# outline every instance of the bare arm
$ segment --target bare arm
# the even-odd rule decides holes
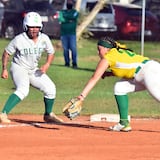
[[[40,69],[42,73],[46,73],[50,65],[54,59],[54,54],[49,54],[47,57],[46,63],[42,66],[41,67]]]
[[[78,96],[78,98],[83,100],[89,93],[99,80],[108,67],[109,66],[107,60],[105,59],[101,59],[98,64],[94,73],[85,86],[83,90],[84,91],[82,91],[80,96]]]
[[[1,78],[7,79],[8,77],[7,65],[9,60],[10,54],[9,56],[8,52],[4,51],[2,57],[2,67]]]

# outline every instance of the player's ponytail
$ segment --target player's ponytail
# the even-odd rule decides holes
[[[126,45],[122,44],[121,44],[118,42],[116,42],[117,47],[116,45],[117,50],[122,49],[126,50],[133,51],[133,50],[129,48],[128,49]]]

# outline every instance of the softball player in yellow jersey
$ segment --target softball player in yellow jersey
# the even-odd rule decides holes
[[[115,84],[114,89],[115,98],[116,100],[120,116],[120,120],[119,123],[114,126],[110,126],[110,130],[117,131],[131,131],[132,129],[129,123],[128,118],[128,98],[127,94],[131,92],[134,92],[143,90],[147,89],[150,94],[157,100],[160,101],[160,70],[159,72],[160,65],[158,62],[151,60],[147,57],[142,56],[137,54],[118,43],[109,37],[105,37],[98,41],[98,52],[100,59],[100,60],[93,75],[89,80],[78,98],[82,100],[85,98],[101,77],[103,78],[106,76],[111,76],[105,70],[110,69],[112,74],[117,77],[121,77],[122,79]]]
[[[28,12],[24,18],[23,22],[24,32],[16,36],[8,45],[5,49],[2,58],[2,70],[1,77],[7,80],[8,76],[7,65],[9,57],[13,54],[13,59],[11,65],[10,72],[16,88],[15,93],[11,94],[2,110],[2,112],[0,115],[0,122],[11,123],[7,116],[8,113],[21,101],[28,95],[30,85],[38,89],[43,92],[44,96],[45,113],[44,114],[44,121],[49,122],[62,122],[62,120],[55,115],[52,110],[54,104],[54,100],[56,96],[56,89],[55,85],[46,73],[48,69],[54,58],[54,53],[55,51],[51,42],[49,38],[46,34],[42,33],[41,32],[43,26],[41,18],[39,14],[35,12]],[[38,63],[43,52],[47,52],[47,58],[46,63],[39,68]]]

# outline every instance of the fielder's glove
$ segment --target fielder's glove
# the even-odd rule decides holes
[[[67,103],[63,109],[63,111],[64,115],[70,119],[71,120],[79,115],[81,111],[82,107],[82,100],[81,100],[76,97],[74,98],[73,98]]]

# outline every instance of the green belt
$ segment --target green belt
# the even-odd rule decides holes
[[[138,66],[136,69],[135,74],[136,74],[140,71],[141,67],[142,66]],[[145,60],[141,62],[141,63],[145,64],[150,60]]]

